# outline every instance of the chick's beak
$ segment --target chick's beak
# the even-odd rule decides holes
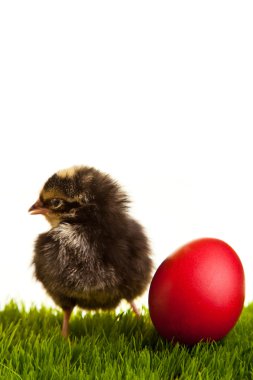
[[[44,215],[47,214],[48,210],[49,209],[45,208],[40,200],[39,200],[31,206],[28,211],[31,215],[42,214]]]

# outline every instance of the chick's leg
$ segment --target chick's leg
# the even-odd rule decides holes
[[[129,303],[133,311],[136,315],[138,318],[139,318],[141,314],[134,301],[133,301],[129,302]]]
[[[61,332],[63,337],[66,338],[68,337],[69,333],[69,322],[71,314],[73,310],[73,308],[68,308],[70,309],[65,309],[64,312],[62,328],[62,332]]]

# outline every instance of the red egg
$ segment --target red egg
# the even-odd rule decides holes
[[[164,338],[189,345],[194,344],[202,340],[208,341],[221,339],[231,330],[236,323],[241,313],[244,304],[245,288],[244,271],[240,260],[235,251],[226,243],[220,240],[212,238],[203,238],[186,244],[165,260],[157,270],[152,280],[149,292],[149,306],[151,319],[159,334]]]

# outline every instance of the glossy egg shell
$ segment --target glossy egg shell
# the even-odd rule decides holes
[[[149,292],[149,308],[152,321],[159,334],[167,339],[190,345],[194,344],[202,340],[207,341],[221,339],[231,330],[236,323],[241,313],[244,304],[245,290],[244,270],[238,255],[228,244],[220,240],[212,238],[202,238],[186,244],[165,260],[158,268],[152,280]]]

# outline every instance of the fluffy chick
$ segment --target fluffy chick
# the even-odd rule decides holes
[[[42,189],[38,200],[29,210],[31,214],[43,214],[52,226],[48,232],[40,234],[35,242],[34,257],[33,261],[36,277],[43,285],[56,304],[60,306],[64,312],[62,331],[64,337],[68,336],[70,315],[76,305],[85,309],[111,309],[116,307],[122,299],[127,300],[137,315],[138,311],[133,300],[144,292],[151,279],[152,265],[148,240],[141,225],[128,215],[128,198],[117,183],[110,176],[90,167],[81,166],[59,171],[49,178]]]

